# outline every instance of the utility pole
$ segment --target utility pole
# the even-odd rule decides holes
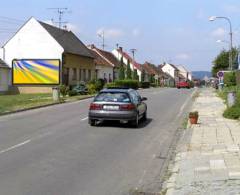
[[[63,17],[64,14],[67,13],[68,8],[49,8],[47,9],[53,10],[57,10],[58,16],[58,22],[54,22],[58,24],[59,29],[61,29],[63,24],[66,24],[67,22],[62,21]]]
[[[138,49],[133,49],[135,48],[129,50],[131,51],[133,58],[133,64],[135,61],[135,53],[137,50]]]

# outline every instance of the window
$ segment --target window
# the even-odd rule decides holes
[[[83,70],[79,69],[79,81],[83,80],[82,79],[82,71]]]
[[[88,70],[88,81],[92,80],[91,79],[91,70]]]
[[[117,92],[105,92],[101,93],[96,97],[94,101],[100,102],[104,101],[105,102],[123,102],[130,103],[130,99],[127,93]]]
[[[87,70],[83,69],[83,81],[86,81],[86,71]]]
[[[73,73],[72,80],[77,80],[77,69],[75,68],[73,68]]]

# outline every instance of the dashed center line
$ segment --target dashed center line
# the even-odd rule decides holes
[[[0,154],[2,154],[10,151],[22,146],[27,144],[27,143],[31,142],[31,140],[27,140],[23,142],[8,148],[0,151]]]
[[[88,119],[88,117],[84,117],[86,118],[81,119],[81,121],[84,121]]]

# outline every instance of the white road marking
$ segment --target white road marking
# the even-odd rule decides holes
[[[8,148],[0,151],[0,154],[2,154],[15,149],[22,146],[27,144],[27,143],[31,142],[31,140],[27,140],[23,142]]]
[[[84,117],[86,118],[81,119],[81,121],[84,121],[88,119],[88,117]]]

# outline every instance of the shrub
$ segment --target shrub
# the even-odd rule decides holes
[[[97,92],[96,87],[96,85],[91,83],[90,83],[88,84],[87,85],[88,93],[91,94],[95,94]]]
[[[153,87],[157,87],[157,84],[155,83],[150,83],[150,86]]]
[[[196,117],[198,117],[198,111],[194,111],[189,113],[189,118]]]
[[[68,93],[69,96],[74,96],[78,95],[76,91],[70,90]]]
[[[102,90],[104,86],[105,82],[104,79],[93,79],[95,80],[91,80],[88,84],[92,84],[95,85],[95,90],[98,91]]]
[[[139,85],[139,81],[135,80],[116,80],[115,83],[116,86],[119,87],[126,87],[134,89],[138,89]]]
[[[69,90],[69,87],[65,85],[61,85],[59,86],[60,94],[64,97],[68,94]]]
[[[106,83],[104,87],[107,88],[116,87],[116,86],[115,82],[111,83]]]
[[[236,76],[235,72],[225,72],[224,75],[224,84],[227,86],[235,86],[236,84]]]
[[[149,88],[150,86],[150,82],[141,82],[140,85],[141,88]]]
[[[225,118],[234,119],[239,119],[240,117],[240,104],[237,104],[233,106],[228,108],[224,111],[223,115]]]

